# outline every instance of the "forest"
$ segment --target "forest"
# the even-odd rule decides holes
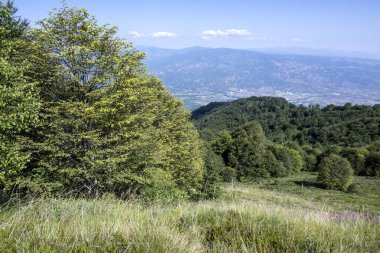
[[[288,103],[284,98],[266,97],[251,97],[230,102],[211,103],[194,111],[192,115],[194,123],[200,131],[201,135],[218,159],[223,161],[220,166],[225,168],[223,174],[226,180],[231,180],[231,176],[237,176],[238,180],[253,180],[258,177],[279,177],[303,171],[321,172],[321,182],[326,187],[347,190],[351,183],[353,175],[366,176],[379,176],[379,157],[380,144],[379,139],[380,105],[352,105],[348,103],[342,106],[329,105],[323,108],[318,105],[298,106]]]
[[[26,18],[19,16],[14,3],[0,1],[0,252],[285,252],[329,252],[363,251],[374,252],[380,247],[379,204],[380,148],[380,106],[346,104],[342,106],[294,105],[282,98],[268,97],[252,97],[229,102],[213,102],[192,112],[183,107],[183,102],[172,95],[158,78],[151,75],[142,62],[145,55],[124,39],[119,37],[117,27],[102,25],[85,9],[71,7],[66,3],[32,26]]]

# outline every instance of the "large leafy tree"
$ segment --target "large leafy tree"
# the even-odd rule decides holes
[[[0,1],[0,113],[0,187],[4,187],[8,182],[9,177],[23,169],[29,154],[23,151],[23,147],[25,140],[19,134],[29,130],[31,126],[37,122],[38,110],[40,104],[36,87],[36,82],[30,78],[31,63],[29,58],[23,52],[28,51],[32,51],[33,46],[28,40],[26,36],[26,30],[28,26],[28,22],[16,16],[17,10],[11,1],[4,3]]]
[[[95,174],[104,181],[104,186],[117,191],[128,189],[132,189],[143,192],[148,188],[155,185],[157,180],[172,182],[183,192],[191,195],[196,194],[199,189],[203,171],[203,165],[201,145],[197,132],[189,121],[189,113],[182,108],[182,103],[173,98],[157,78],[138,77],[115,83],[106,90],[104,96],[88,109],[88,113],[101,129],[100,147],[96,153]]]
[[[50,94],[49,100],[56,101],[68,100],[84,102],[89,102],[91,92],[101,89],[116,81],[123,79],[127,79],[143,70],[140,61],[145,55],[136,51],[131,44],[127,43],[122,39],[116,36],[117,28],[106,25],[101,26],[97,22],[95,18],[90,15],[86,9],[70,8],[66,6],[62,8],[54,10],[50,17],[38,22],[39,28],[35,29],[33,33],[36,41],[42,47],[42,51],[49,55],[51,62],[56,65],[61,79],[54,82],[52,87],[43,87],[43,91],[45,95]]]
[[[31,133],[35,143],[30,147],[33,155],[26,169],[13,178],[15,183],[12,187],[20,190],[47,194],[64,192],[95,195],[111,191],[121,195],[136,193],[152,196],[152,188],[160,188],[162,192],[169,191],[182,196],[195,195],[200,188],[203,171],[203,163],[199,138],[195,129],[188,121],[189,115],[180,102],[174,99],[157,79],[149,77],[141,64],[142,54],[135,50],[132,46],[116,36],[117,28],[98,25],[85,9],[64,7],[54,11],[49,18],[42,20],[32,34],[35,42],[40,46],[42,58],[40,66],[49,66],[49,72],[39,76],[41,95],[43,99],[41,114],[41,124]]]

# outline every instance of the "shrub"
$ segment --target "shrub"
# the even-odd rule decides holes
[[[319,169],[318,181],[325,187],[329,189],[334,189],[346,191],[353,181],[353,170],[348,160],[337,155],[333,154],[326,157],[322,160],[320,164]]]
[[[224,167],[221,173],[222,178],[224,182],[230,182],[234,179],[236,178],[236,171],[235,169],[228,166],[224,166]]]

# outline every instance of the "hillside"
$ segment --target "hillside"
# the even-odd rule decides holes
[[[259,121],[268,137],[277,141],[296,141],[302,144],[308,143],[335,144],[345,146],[361,146],[367,144],[380,138],[379,123],[380,125],[380,105],[371,106],[347,104],[343,106],[336,106],[332,105],[322,108],[318,106],[297,106],[288,102],[285,98],[267,97],[251,97],[228,102],[211,103],[194,111],[192,115],[195,124],[200,130],[205,129],[209,129],[215,132],[223,130],[227,130],[231,131],[241,125],[253,120]]]
[[[277,96],[284,97],[293,103],[312,104],[318,103],[322,105],[332,104],[342,104],[349,102],[356,104],[372,104],[379,103],[380,91],[380,60],[354,58],[298,55],[273,54],[224,48],[209,48],[195,47],[178,50],[143,47],[143,51],[147,52],[147,57],[145,61],[149,70],[163,80],[167,87],[177,96],[185,100],[186,105],[190,108],[195,108],[213,101],[226,101],[249,96]]]
[[[332,190],[326,191],[315,186],[315,175],[311,173],[304,173],[300,175],[279,179],[261,181],[257,184],[226,183],[223,187],[223,197],[218,200],[191,202],[168,205],[134,202],[127,202],[109,197],[94,199],[38,199],[22,202],[18,201],[10,202],[0,208],[0,249],[23,252],[188,252],[346,252],[378,252],[380,236],[379,215],[380,206],[379,199],[379,182],[359,176],[355,180],[359,187],[356,193],[344,193]]]

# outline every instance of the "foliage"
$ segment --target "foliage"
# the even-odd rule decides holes
[[[231,131],[248,122],[254,120],[260,123],[268,139],[280,143],[287,141],[293,141],[297,142],[301,145],[321,143],[323,145],[333,144],[348,147],[359,147],[367,145],[376,140],[380,137],[380,105],[371,106],[367,105],[339,106],[331,105],[322,108],[318,105],[313,105],[306,107],[302,105],[298,106],[292,104],[288,102],[283,98],[267,97],[250,97],[229,102],[219,103],[211,103],[198,109],[193,112],[192,117],[198,129],[209,129],[216,132],[224,130]]]
[[[302,170],[311,171],[318,171],[318,166],[325,157],[335,154],[348,159],[356,175],[364,175],[373,176],[377,175],[377,155],[374,151],[370,153],[369,149],[380,137],[379,125],[380,105],[368,106],[347,104],[343,106],[330,105],[322,108],[318,105],[314,105],[306,107],[293,105],[282,98],[266,97],[251,97],[228,102],[211,103],[194,111],[192,115],[195,124],[200,131],[203,139],[212,144],[217,154],[221,155],[226,165],[229,165],[236,169],[239,177],[239,172],[243,169],[237,169],[238,164],[243,167],[257,172],[254,177],[281,176],[298,173]],[[266,138],[261,147],[253,151],[249,140],[236,134],[241,127],[253,120],[262,126]],[[232,153],[240,153],[240,158],[236,159]],[[232,142],[227,136],[232,132]],[[247,153],[257,154],[255,158]],[[252,157],[251,161],[246,157]]]
[[[319,174],[318,179],[326,188],[331,189],[336,189],[346,191],[352,183],[353,179],[353,170],[348,160],[337,155],[333,154],[324,158],[319,166]]]
[[[4,192],[16,194],[60,195],[64,194],[75,195],[98,196],[108,192],[113,192],[119,196],[128,197],[137,194],[149,200],[193,197],[199,195],[204,174],[203,149],[197,132],[189,120],[190,115],[174,97],[166,90],[158,79],[147,75],[141,62],[144,55],[134,49],[132,45],[117,37],[117,27],[99,26],[97,22],[85,9],[65,7],[53,11],[50,17],[38,22],[38,27],[31,31],[32,44],[36,46],[31,57],[33,63],[30,78],[37,81],[42,101],[39,124],[34,126],[30,132],[26,134],[32,141],[25,149],[31,154],[27,164],[8,176]],[[5,101],[18,102],[6,96]],[[27,115],[23,115],[24,122],[28,121]],[[29,106],[34,105],[28,101]]]
[[[106,25],[102,26],[98,25],[96,19],[90,15],[86,9],[70,8],[66,6],[60,9],[56,9],[52,12],[50,17],[38,22],[38,27],[33,30],[33,36],[36,42],[41,46],[41,50],[49,55],[51,64],[55,64],[59,73],[59,79],[54,82],[52,87],[42,87],[42,93],[48,93],[44,90],[48,90],[50,95],[48,99],[53,101],[62,100],[90,102],[92,98],[90,94],[94,91],[99,90],[113,83],[125,80],[142,72],[141,64],[144,54],[137,52],[131,44],[125,42],[123,39],[116,37],[117,28]]]
[[[365,165],[366,158],[368,155],[368,150],[364,148],[344,148],[340,153],[340,155],[348,160],[353,168],[355,173],[355,175],[365,175],[366,166]]]
[[[230,147],[232,143],[232,138],[229,132],[225,130],[220,132],[219,132],[215,140],[213,141],[212,146],[213,149],[216,154],[219,155],[225,156],[226,154],[226,152]]]
[[[303,145],[302,148],[304,152],[304,159],[305,161],[304,166],[304,170],[309,171],[316,171],[317,168],[318,158],[319,157],[321,156],[322,152],[321,150],[311,145]]]
[[[269,177],[269,173],[266,169],[261,166],[263,153],[265,148],[265,136],[263,131],[260,125],[256,122],[252,121],[242,126],[232,133],[233,142],[232,142],[228,159],[230,166],[236,169],[237,176],[241,181],[244,178]]]
[[[288,173],[287,169],[284,165],[281,160],[278,160],[274,154],[270,150],[266,150],[263,155],[262,160],[261,166],[264,170],[268,171],[271,177],[282,177],[287,175]]]
[[[188,121],[189,115],[182,107],[181,103],[173,98],[163,87],[160,81],[155,78],[133,78],[121,83],[117,82],[106,90],[104,97],[86,111],[101,129],[100,143],[101,149],[97,152],[95,166],[99,171],[99,175],[105,175],[103,180],[109,189],[113,187],[123,191],[132,188],[139,188],[144,186],[144,170],[161,170],[168,174],[177,188],[191,195],[196,194],[200,187],[203,171],[203,164],[201,144],[197,133],[193,126]]]
[[[208,145],[206,145],[204,161],[205,161],[202,191],[202,197],[207,198],[217,198],[220,194],[220,183],[222,180],[222,173],[225,169],[225,166],[221,157],[215,154],[212,148]]]
[[[233,182],[234,179],[236,179],[236,170],[233,168],[228,166],[224,166],[222,172],[221,170],[221,175],[223,182]]]
[[[9,176],[21,170],[24,166],[29,157],[28,153],[23,150],[26,140],[19,135],[29,130],[31,126],[37,123],[38,119],[38,110],[40,105],[36,85],[36,81],[29,78],[29,74],[31,67],[31,62],[21,53],[25,50],[31,49],[33,46],[26,38],[27,21],[23,20],[15,15],[17,9],[14,7],[12,2],[8,1],[5,5],[0,1],[0,113],[0,188],[9,183]]]
[[[379,140],[375,142],[369,147],[369,152],[366,158],[365,165],[365,170],[364,175],[371,176],[380,176],[380,142]]]
[[[270,148],[273,153],[286,169],[286,174],[289,174],[295,172],[300,172],[304,162],[302,157],[297,150],[289,148],[283,145],[279,144],[275,144],[270,146]]]

